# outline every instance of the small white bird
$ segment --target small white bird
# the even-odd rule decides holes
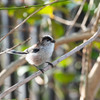
[[[15,54],[24,54],[25,56],[26,61],[30,64],[35,66],[35,67],[43,72],[43,70],[38,68],[37,66],[38,66],[44,63],[48,63],[49,64],[53,67],[52,63],[46,61],[52,56],[53,50],[54,52],[54,48],[55,40],[49,35],[44,35],[39,41],[37,44],[35,44],[27,49],[23,52],[19,52],[14,50],[12,50],[6,53]]]

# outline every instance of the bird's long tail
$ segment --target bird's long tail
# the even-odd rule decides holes
[[[6,53],[19,55],[27,54],[27,52],[23,52],[12,50],[10,50],[7,52]]]

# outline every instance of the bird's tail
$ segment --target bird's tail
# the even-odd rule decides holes
[[[27,54],[27,52],[23,52],[12,50],[10,50],[7,52],[6,53],[19,55]]]

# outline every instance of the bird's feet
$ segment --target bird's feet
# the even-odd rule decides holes
[[[44,70],[40,68],[38,68],[35,64],[34,66],[44,74]]]
[[[49,64],[47,65],[50,65],[53,69],[54,65],[51,63],[49,62],[45,62]]]
[[[44,74],[44,70],[40,68],[39,70]]]

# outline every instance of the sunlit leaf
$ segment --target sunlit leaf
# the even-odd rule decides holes
[[[49,15],[53,13],[53,7],[52,6],[48,6],[46,7],[37,13],[40,14],[49,14]]]
[[[8,10],[8,14],[9,16],[13,16],[14,14],[14,10]]]
[[[26,11],[30,14],[34,12],[35,10],[35,8],[31,8]]]
[[[99,49],[100,49],[100,43],[99,42],[95,42],[94,40],[93,45]]]
[[[73,60],[72,57],[69,57],[59,63],[58,66],[65,67],[70,66],[68,65],[72,64]]]

